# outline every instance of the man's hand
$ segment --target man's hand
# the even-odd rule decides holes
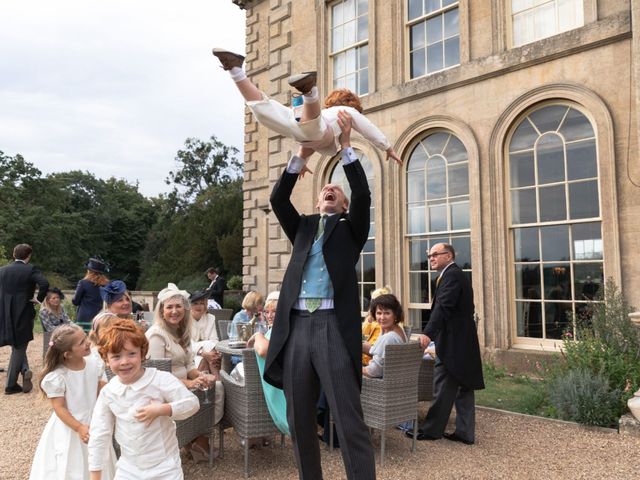
[[[352,117],[345,111],[339,111],[338,114],[337,123],[340,128],[342,132],[339,138],[342,150],[343,149],[351,146],[350,139],[351,132],[352,128]]]
[[[423,350],[427,348],[427,347],[431,341],[431,340],[427,335],[421,334],[419,336],[418,334],[418,339]]]

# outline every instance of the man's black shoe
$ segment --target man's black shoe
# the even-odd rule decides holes
[[[23,374],[23,385],[22,390],[25,394],[26,393],[30,392],[32,390],[33,386],[32,380],[33,374],[31,370],[26,370]]]
[[[437,440],[439,439],[420,432],[418,432],[417,435],[416,439],[421,441],[425,440],[434,441],[432,440]],[[410,429],[405,432],[405,434],[408,438],[413,439],[414,433],[413,429]]]
[[[446,440],[447,439],[451,441],[460,442],[467,445],[473,445],[475,441],[471,441],[463,438],[459,436],[454,432],[455,433],[444,433],[443,436]]]
[[[5,395],[10,395],[18,393],[23,393],[23,390],[21,386],[17,384],[16,385],[9,387],[5,388]]]

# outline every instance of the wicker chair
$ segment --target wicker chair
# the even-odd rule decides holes
[[[418,401],[431,401],[433,398],[433,387],[434,365],[434,359],[423,359],[421,362],[418,377]]]
[[[361,400],[365,424],[371,428],[381,429],[381,444],[380,465],[384,467],[385,439],[385,430],[390,427],[394,427],[403,422],[409,420],[413,421],[414,433],[411,450],[413,452],[415,447],[417,427],[418,375],[422,353],[419,343],[415,342],[411,342],[404,344],[394,344],[385,346],[385,360],[382,378],[373,378],[363,377]],[[333,423],[331,423],[330,439],[333,440]]]
[[[220,340],[227,340],[228,338],[228,325],[233,321],[231,320],[221,320],[217,318],[216,319],[215,324],[217,332],[218,338]]]
[[[231,320],[233,317],[233,309],[226,309],[222,308],[224,309],[211,309],[207,312],[215,316],[216,320]]]
[[[244,349],[241,354],[244,367],[244,383],[236,382],[226,371],[221,370],[220,375],[225,388],[225,419],[235,430],[244,441],[244,470],[245,478],[249,477],[249,445],[251,439],[281,434],[281,445],[284,445],[284,438],[273,422],[267,407],[264,397],[261,380],[254,350]]]

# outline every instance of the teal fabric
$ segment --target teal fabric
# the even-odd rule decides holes
[[[326,266],[322,250],[322,246],[324,234],[315,241],[310,250],[303,268],[299,298],[313,298],[317,299],[330,298],[334,297],[333,287]]]
[[[262,383],[265,400],[269,411],[274,422],[278,429],[283,433],[290,436],[289,428],[286,415],[286,402],[283,390],[277,388],[265,382],[264,377],[265,359],[261,357],[256,353],[256,357]],[[270,340],[272,329],[269,329],[265,336],[266,340]]]

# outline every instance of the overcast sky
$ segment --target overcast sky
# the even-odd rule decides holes
[[[78,170],[88,171],[101,178],[118,177],[133,183],[138,180],[142,194],[152,196],[169,190],[163,181],[175,164],[174,157],[187,137],[206,139],[215,134],[224,144],[243,148],[243,103],[227,73],[220,69],[211,52],[211,47],[218,46],[244,52],[245,14],[229,0],[191,0],[180,2],[165,0],[36,0],[0,0],[0,151],[11,156],[19,153],[43,172]]]

